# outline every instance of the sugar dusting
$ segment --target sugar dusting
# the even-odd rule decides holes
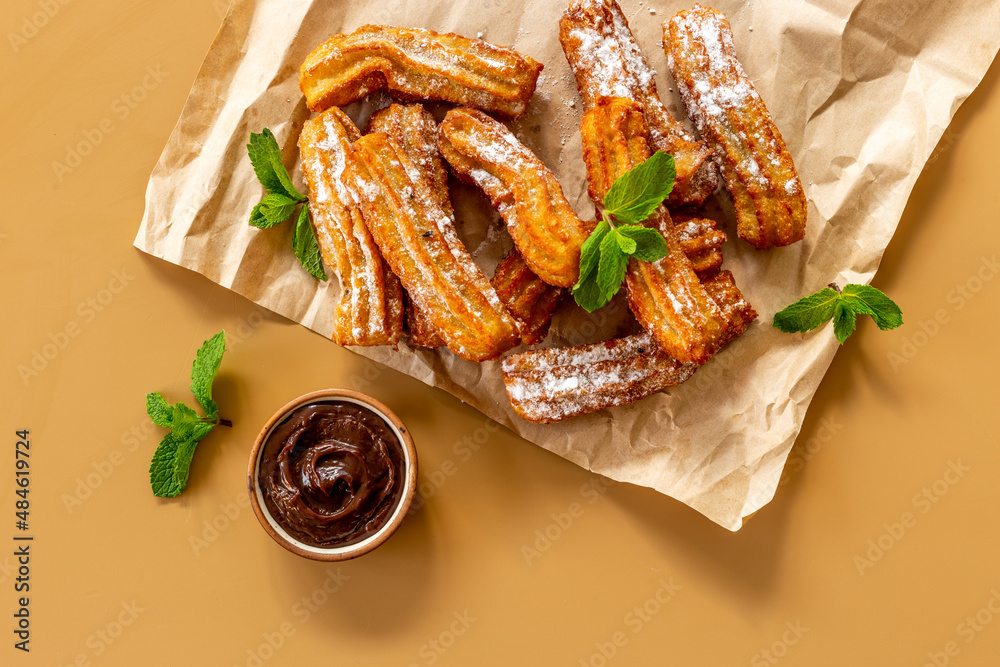
[[[681,364],[664,353],[647,332],[629,337],[570,348],[547,348],[508,356],[501,363],[506,390],[513,406],[523,416],[533,421],[547,423],[606,408],[629,403],[687,380],[698,367],[692,364]]]
[[[366,226],[351,213],[354,200],[341,180],[349,158],[350,143],[345,129],[333,114],[325,114],[312,121],[320,123],[313,145],[304,147],[302,165],[311,202],[311,212],[323,260],[336,274],[341,284],[341,298],[337,305],[337,320],[335,325],[342,336],[349,330],[350,338],[345,338],[346,344],[361,344],[370,340],[382,340],[393,334],[385,328],[389,318],[385,292],[382,260]]]
[[[690,116],[703,136],[710,138],[724,131],[738,137],[744,157],[737,162],[736,168],[740,175],[766,191],[772,188],[764,169],[770,174],[778,172],[776,158],[782,152],[774,137],[769,132],[763,136],[757,131],[748,136],[747,131],[734,126],[733,119],[740,110],[750,107],[764,108],[763,103],[735,55],[735,48],[731,32],[725,28],[718,13],[702,11],[697,4],[693,10],[676,15],[670,21],[678,43],[668,50],[668,63],[675,76],[679,91]],[[693,62],[685,65],[684,74],[678,73],[678,64],[674,48],[687,54],[685,58]],[[780,185],[787,194],[793,194],[798,186],[797,178]],[[755,155],[768,155],[773,164],[758,164]],[[751,144],[760,147],[755,151],[751,150]],[[683,74],[691,76],[689,81]]]

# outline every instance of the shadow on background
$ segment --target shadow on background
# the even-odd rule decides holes
[[[931,205],[940,189],[938,184],[948,179],[954,156],[954,147],[963,137],[970,122],[981,114],[990,93],[1000,82],[1000,59],[996,59],[992,64],[980,84],[960,108],[929,159],[917,181],[905,208],[896,231],[882,259],[874,283],[890,292],[895,285],[902,268],[908,259],[908,251],[913,242],[926,226]]]

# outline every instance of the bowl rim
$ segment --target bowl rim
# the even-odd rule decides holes
[[[250,453],[247,475],[248,491],[253,511],[265,531],[279,544],[290,552],[312,560],[331,562],[353,559],[370,552],[382,544],[395,532],[409,511],[417,487],[417,454],[411,435],[397,415],[380,401],[368,395],[348,389],[331,388],[306,393],[286,403],[269,418],[257,435]],[[399,440],[403,450],[404,487],[402,496],[388,521],[378,531],[359,542],[337,547],[318,547],[304,543],[289,534],[267,509],[259,482],[259,468],[264,443],[274,428],[295,410],[307,404],[333,401],[344,401],[357,404],[369,409],[384,420]]]

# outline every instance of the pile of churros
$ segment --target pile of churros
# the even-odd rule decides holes
[[[525,114],[543,65],[513,50],[453,34],[385,26],[365,26],[349,34],[336,34],[309,55],[300,69],[300,87],[314,116],[306,122],[298,141],[313,221],[324,263],[336,273],[343,289],[336,310],[334,341],[347,346],[396,345],[404,334],[414,346],[447,348],[461,358],[479,362],[497,359],[517,346],[536,346],[545,339],[553,312],[579,278],[581,248],[597,222],[577,217],[554,174],[501,120]],[[757,316],[721,263],[724,232],[697,210],[722,182],[734,202],[738,236],[760,250],[802,240],[807,210],[803,190],[782,137],[736,57],[730,26],[722,13],[696,5],[665,22],[663,44],[680,96],[701,138],[694,138],[659,100],[653,73],[615,0],[572,0],[558,25],[561,44],[576,80],[584,109],[580,125],[590,196],[598,207],[614,181],[659,149],[675,157],[676,177],[674,191],[644,224],[662,233],[669,254],[654,263],[631,258],[626,271],[627,301],[643,333],[575,347],[530,349],[501,358],[502,375],[512,407],[525,420],[543,424],[632,402],[687,380],[705,362],[744,331]],[[448,172],[482,190],[505,223],[514,247],[488,280],[460,239],[448,190]],[[362,133],[340,108],[382,89],[398,101],[374,113]],[[454,103],[440,123],[419,102],[432,100]]]

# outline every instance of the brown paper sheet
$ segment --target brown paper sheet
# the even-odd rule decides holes
[[[727,14],[733,26],[738,54],[780,128],[801,175],[810,207],[806,241],[787,248],[760,252],[737,240],[725,244],[725,266],[762,317],[750,330],[679,387],[632,405],[545,426],[527,424],[512,413],[496,363],[464,362],[445,350],[353,348],[356,352],[451,393],[535,443],[583,467],[621,481],[647,486],[680,500],[731,531],[771,499],[806,410],[838,346],[828,327],[805,335],[784,335],[768,325],[775,310],[832,281],[866,283],[872,279],[921,169],[958,108],[984,76],[1000,45],[1000,5],[989,0],[826,0],[717,1],[711,4]],[[245,223],[262,194],[244,150],[250,132],[271,127],[302,191],[295,140],[308,113],[298,87],[298,68],[306,54],[332,34],[372,23],[450,31],[513,47],[546,65],[528,113],[510,125],[556,174],[579,214],[591,216],[577,125],[580,107],[573,79],[558,42],[557,21],[568,0],[428,0],[407,3],[384,0],[235,0],[194,84],[182,114],[148,183],[145,213],[134,244],[143,251],[197,272],[329,338],[339,289],[335,276],[321,284],[300,268],[290,248],[291,224],[262,232]],[[459,185],[454,193],[460,234],[488,276],[511,242],[483,196]],[[688,3],[619,0],[656,75],[664,103],[683,119],[660,43],[661,23]],[[630,316],[620,297],[591,317],[567,303],[557,312],[547,344],[583,343],[615,336]],[[346,109],[359,122],[386,99],[377,95]],[[735,240],[732,217],[721,194],[722,208],[715,215]]]

